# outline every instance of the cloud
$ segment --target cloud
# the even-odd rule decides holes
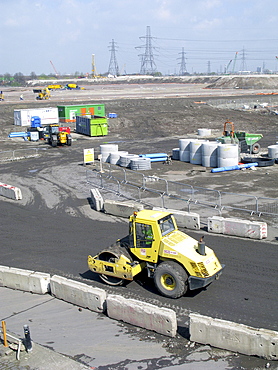
[[[222,25],[222,20],[218,18],[213,18],[215,19],[209,19],[211,20],[205,19],[198,22],[199,21],[197,21],[194,27],[195,30],[202,31],[207,31],[218,28],[219,27]]]
[[[201,7],[206,9],[210,9],[220,6],[218,5],[222,5],[222,2],[219,0],[205,0],[201,2]]]
[[[160,0],[158,2],[158,8],[154,10],[158,19],[163,20],[170,20],[174,18],[171,12],[170,7],[169,1],[165,0],[160,1]]]

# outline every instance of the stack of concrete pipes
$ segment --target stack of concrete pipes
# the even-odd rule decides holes
[[[239,149],[237,144],[222,144],[216,141],[211,141],[200,139],[179,139],[179,148],[174,148],[172,152],[173,159],[177,159],[181,161],[203,166],[206,167],[224,167],[237,165],[239,160]]]
[[[104,144],[100,145],[101,161],[117,165],[135,170],[147,170],[151,169],[151,159],[149,158],[141,157],[135,154],[130,154],[126,151],[118,151],[118,144]]]

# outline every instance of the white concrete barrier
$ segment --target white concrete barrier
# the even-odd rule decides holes
[[[115,215],[116,216],[128,218],[133,212],[137,212],[143,210],[144,208],[145,207],[141,204],[136,202],[122,202],[110,200],[105,200],[104,203],[104,211],[109,214]]]
[[[244,220],[230,218],[226,218],[218,216],[214,216],[212,217],[208,217],[207,221],[208,231],[209,232],[228,235],[237,236],[254,239],[262,239],[267,238],[267,224],[264,222]]]
[[[45,294],[49,292],[50,274],[21,269],[14,268],[10,268],[5,266],[0,266],[0,286],[4,286],[13,289],[40,294]]]
[[[157,207],[153,207],[153,210],[162,211],[166,211],[172,213],[174,216],[178,227],[182,227],[195,230],[200,230],[200,215],[196,213],[188,213],[190,212],[176,210],[163,208]]]
[[[3,183],[0,182],[0,195],[4,196],[5,197],[16,200],[21,200],[22,198],[22,194],[20,189],[11,185],[10,185]]]
[[[167,336],[174,337],[177,331],[177,320],[175,311],[167,308],[161,308],[147,303],[132,299],[127,299],[118,295],[107,295],[107,313],[110,318],[123,321],[133,325],[148,329]]]
[[[1,287],[5,286],[5,280],[4,282],[5,277],[5,273],[9,271],[9,267],[0,265],[0,285]]]
[[[50,280],[50,286],[51,294],[57,298],[81,307],[86,308],[92,311],[97,312],[103,312],[105,308],[106,296],[106,292],[101,289],[92,287],[83,283],[71,280],[60,276],[54,275]]]
[[[33,293],[40,294],[45,294],[49,292],[50,292],[50,274],[46,273],[38,272],[32,272],[29,277],[29,291]]]
[[[257,329],[245,325],[213,318],[191,313],[190,316],[190,324],[189,328],[190,332],[190,340],[202,344],[208,344],[215,347],[247,355],[259,356],[269,360],[277,360],[278,356],[278,332],[264,329]]]
[[[104,202],[103,203],[103,198],[100,193],[98,188],[92,188],[90,191],[92,203],[93,203],[93,206],[96,211],[101,211],[103,210],[103,206]]]

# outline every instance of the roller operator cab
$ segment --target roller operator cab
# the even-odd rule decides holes
[[[121,285],[125,281],[131,280],[144,269],[147,269],[148,277],[153,278],[156,287],[160,294],[170,298],[178,298],[185,294],[188,290],[193,290],[204,287],[220,277],[224,267],[220,263],[213,250],[205,245],[203,240],[199,241],[178,230],[174,216],[171,213],[151,210],[143,210],[130,215],[129,230],[129,235],[93,257],[88,255],[88,265],[90,270],[99,274],[101,279],[109,285]]]

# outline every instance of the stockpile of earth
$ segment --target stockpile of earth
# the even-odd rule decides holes
[[[250,89],[273,90],[278,89],[278,76],[274,75],[252,76],[247,75],[241,76],[234,76],[222,76],[208,85],[207,88],[227,88]]]
[[[278,89],[278,75],[257,75],[244,74],[240,75],[228,75],[188,76],[167,76],[163,77],[143,76],[137,75],[113,77],[107,77],[91,79],[89,78],[66,80],[61,79],[54,82],[57,84],[73,83],[85,85],[102,84],[125,84],[123,83],[132,84],[150,84],[148,83],[156,84],[173,83],[196,84],[205,84],[205,88],[224,89],[234,88],[243,89],[251,89],[274,90]],[[28,86],[48,85],[50,80],[31,80],[27,82]]]

